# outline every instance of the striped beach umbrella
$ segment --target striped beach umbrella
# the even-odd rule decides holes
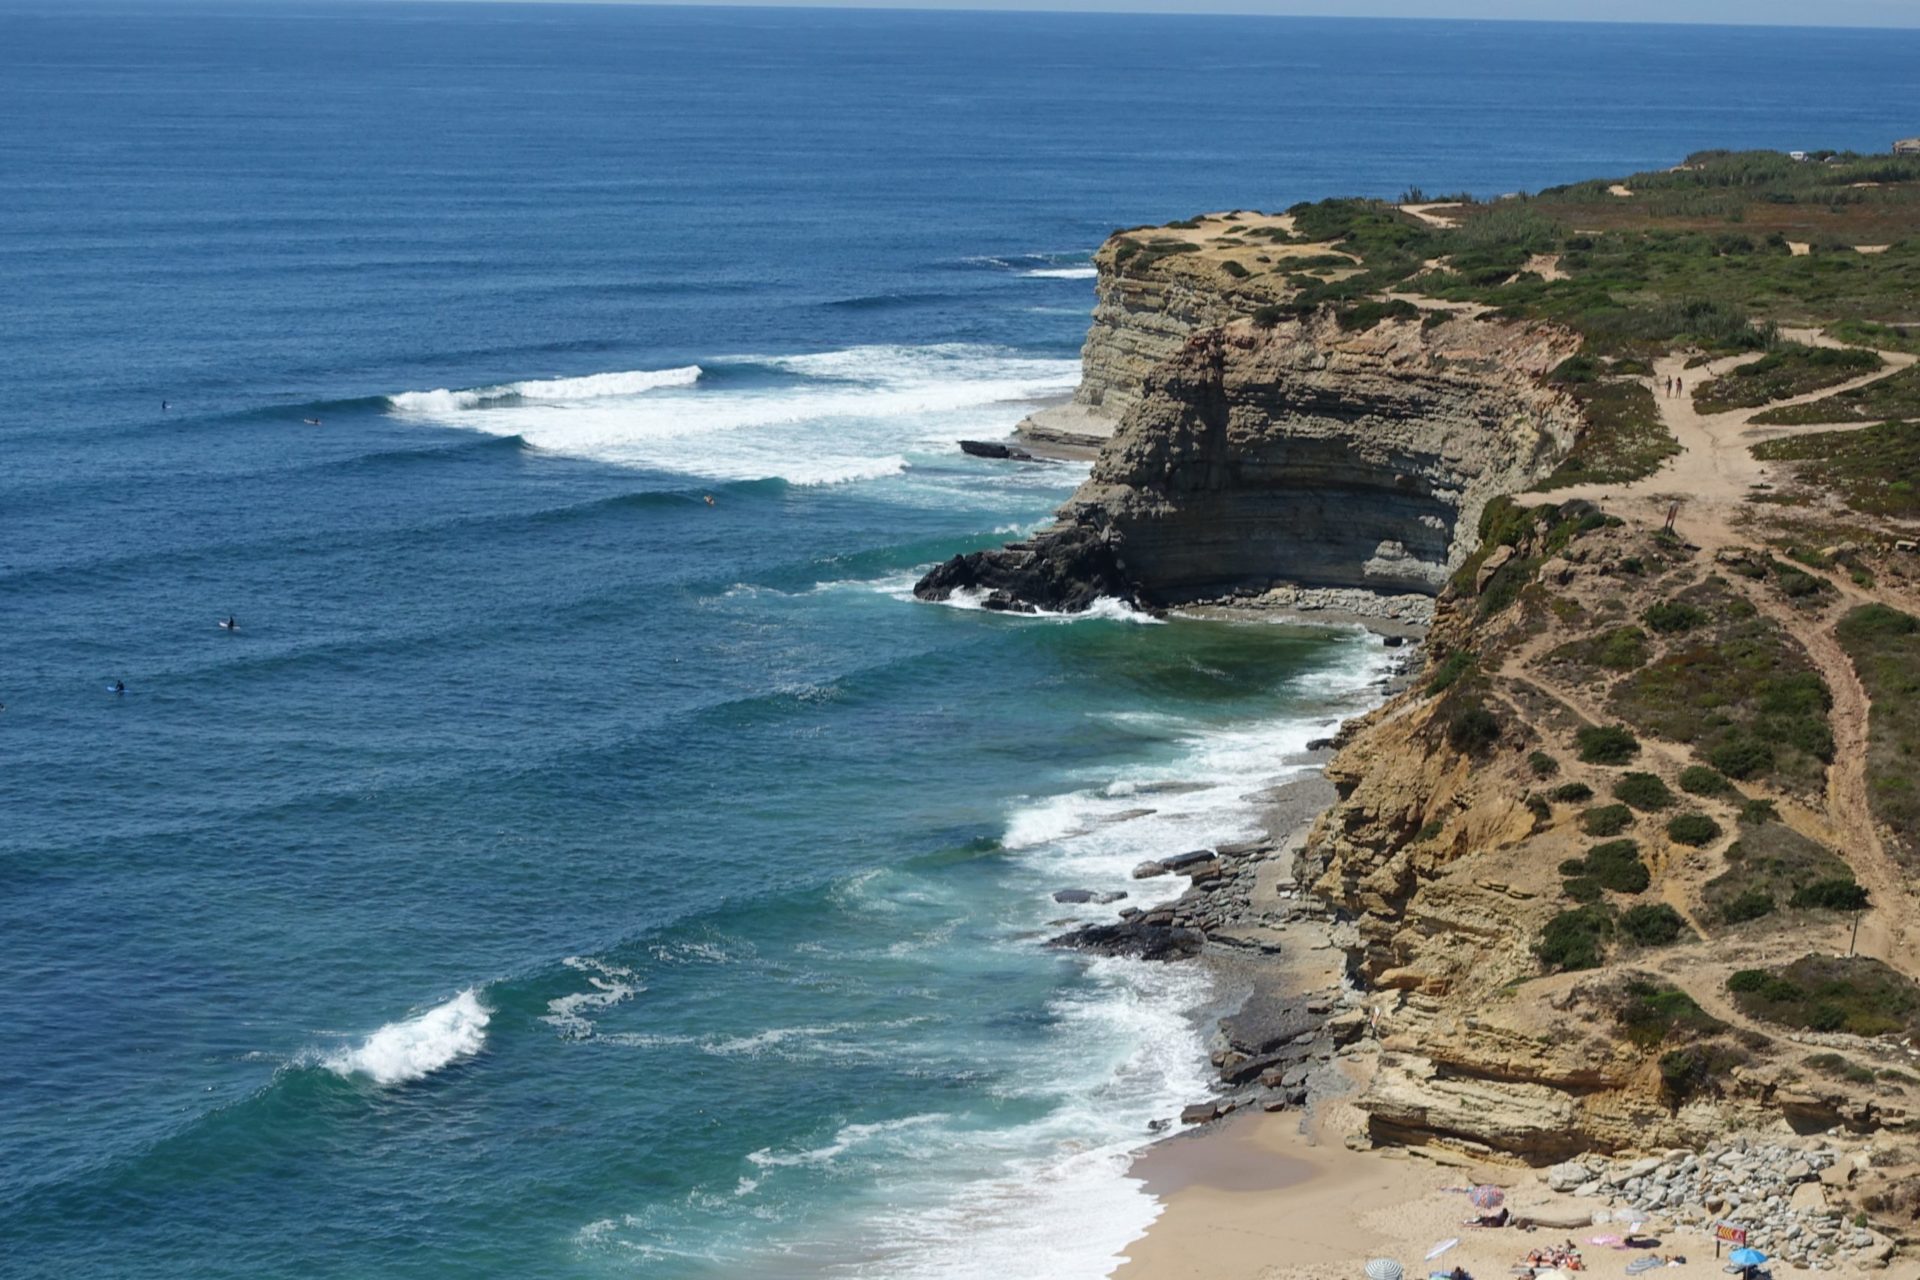
[[[1364,1272],[1367,1280],[1404,1280],[1405,1270],[1399,1262],[1385,1258],[1374,1258],[1365,1263]]]
[[[1469,1203],[1485,1211],[1496,1208],[1504,1202],[1504,1191],[1498,1187],[1487,1183],[1473,1187],[1468,1193]]]

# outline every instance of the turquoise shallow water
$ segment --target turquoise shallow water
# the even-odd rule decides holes
[[[0,1184],[0,1275],[1097,1276],[1153,1209],[1123,1174],[1126,1150],[1203,1081],[1196,973],[1047,953],[1059,886],[1121,887],[1140,858],[1250,832],[1257,796],[1305,741],[1364,699],[1384,652],[1351,634],[1124,618],[1012,619],[910,602],[919,567],[1035,526],[1074,486],[1074,467],[987,465],[953,450],[1072,388],[1091,290],[1086,257],[1112,225],[1350,191],[1503,190],[1665,162],[1710,143],[1877,147],[1904,131],[1920,49],[1905,34],[392,4],[8,4],[1,8],[0,298]]]

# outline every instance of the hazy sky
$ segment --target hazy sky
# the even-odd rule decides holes
[[[1920,0],[1586,0],[1198,0],[1189,4],[1173,0],[916,0],[758,0],[765,4],[846,7],[1175,12],[1555,20],[1577,20],[1845,26],[1920,27]],[[677,3],[714,4],[721,0],[673,0]]]

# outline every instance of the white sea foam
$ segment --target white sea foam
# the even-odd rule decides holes
[[[704,372],[698,365],[663,370],[614,372],[568,378],[523,381],[459,391],[443,389],[401,393],[388,397],[391,407],[403,413],[436,414],[476,408],[495,403],[518,400],[557,404],[637,395],[660,388],[693,386]]]
[[[591,1015],[620,1004],[643,989],[632,970],[603,961],[569,955],[563,961],[564,966],[583,974],[588,984],[587,989],[558,997],[548,1002],[548,1014],[542,1019],[568,1039],[584,1039],[594,1036],[595,1028]]]
[[[421,1079],[460,1059],[472,1056],[482,1048],[491,1014],[471,988],[443,1003],[412,1018],[382,1026],[357,1047],[345,1049],[322,1058],[323,1065],[341,1076],[364,1075],[385,1086]]]
[[[1116,597],[1099,597],[1084,611],[1068,612],[1041,609],[1002,612],[1000,616],[1052,623],[1068,623],[1096,620],[1119,621],[1143,625],[1161,625],[1164,620],[1139,610]],[[943,600],[933,602],[950,608],[971,611],[985,611],[986,592],[975,588],[957,588]]]
[[[956,440],[986,434],[1001,434],[1033,406],[1071,391],[1079,374],[1076,360],[1031,357],[996,347],[944,343],[926,347],[866,346],[806,355],[725,358],[679,369],[617,373],[458,390],[412,391],[388,397],[391,411],[405,420],[520,437],[536,449],[616,464],[725,480],[779,478],[802,485],[838,484],[900,475],[920,453],[951,460]],[[729,380],[702,377],[724,369],[750,375]],[[1055,488],[1071,482],[1070,472],[1048,477]]]
[[[1025,277],[1034,278],[1059,279],[1092,279],[1098,276],[1097,268],[1090,266],[1072,266],[1029,270],[1022,273]]]

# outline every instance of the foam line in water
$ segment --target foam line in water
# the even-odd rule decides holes
[[[1028,278],[1059,279],[1092,279],[1098,276],[1097,268],[1090,266],[1084,267],[1061,267],[1030,270],[1021,274]]]
[[[825,485],[886,478],[907,472],[914,454],[929,454],[950,466],[958,439],[1000,435],[1038,404],[1069,393],[1077,382],[1079,362],[980,345],[940,344],[919,347],[874,345],[810,354],[726,357],[683,369],[609,374],[461,390],[407,391],[388,397],[389,411],[408,422],[522,437],[534,449],[602,462],[723,480],[782,479],[797,485]],[[1073,478],[1064,472],[1047,480],[1057,487]]]
[[[412,1018],[382,1026],[357,1047],[342,1050],[323,1059],[323,1065],[341,1076],[363,1075],[382,1085],[393,1085],[421,1079],[461,1059],[472,1056],[483,1047],[491,1012],[482,1004],[475,989],[469,988],[446,1002]]]
[[[402,412],[429,414],[481,407],[500,402],[523,401],[558,404],[636,395],[663,388],[693,386],[703,374],[698,365],[662,370],[621,371],[567,378],[523,381],[459,391],[443,389],[399,393],[387,398],[392,408]]]

